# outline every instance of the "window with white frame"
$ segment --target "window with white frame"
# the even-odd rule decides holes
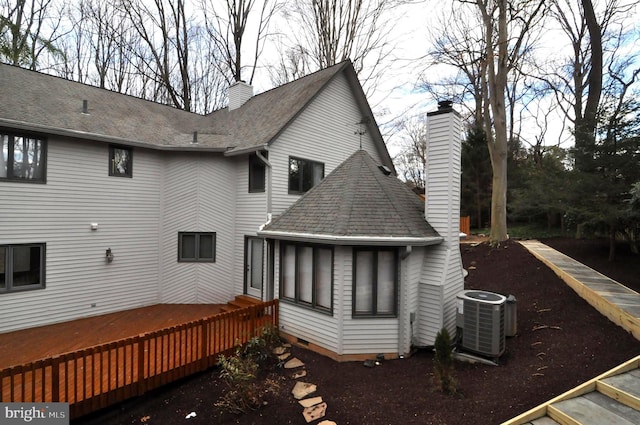
[[[333,247],[328,246],[297,243],[281,242],[280,247],[280,299],[290,301],[303,306],[326,312],[332,313],[333,269]]]
[[[46,180],[46,140],[19,134],[5,133],[0,132],[0,180],[4,180],[30,182],[40,182],[44,183]]]
[[[30,244],[0,245],[0,293],[11,292],[34,289],[41,289],[45,287],[45,275],[44,271],[45,257],[45,243],[38,243],[36,244]]]
[[[352,305],[354,317],[397,317],[397,291],[398,269],[398,258],[397,249],[384,248],[374,249],[355,248],[353,258],[353,298]]]
[[[216,233],[210,232],[179,232],[178,237],[178,262],[215,262]]]

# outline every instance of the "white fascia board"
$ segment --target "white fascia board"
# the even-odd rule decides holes
[[[257,231],[258,236],[272,239],[316,243],[323,243],[335,245],[372,246],[420,246],[435,245],[441,243],[444,239],[441,237],[404,237],[382,236],[342,236],[326,234],[298,233],[294,232],[266,231]]]
[[[233,147],[226,151],[224,155],[229,157],[241,155],[251,153],[253,153],[258,151],[269,150],[269,145],[267,144],[263,144],[261,145],[253,146],[245,148],[238,149],[234,148]]]

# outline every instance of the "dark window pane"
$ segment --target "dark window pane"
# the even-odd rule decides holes
[[[6,284],[7,280],[6,275],[6,258],[7,248],[5,247],[0,247],[0,290],[5,290],[6,288]]]
[[[300,183],[300,165],[298,160],[290,157],[289,162],[289,191],[294,192],[298,192],[301,190]]]
[[[16,287],[33,285],[37,285],[41,284],[41,248],[37,246],[20,246],[16,247],[13,247],[13,258],[12,271],[13,276],[12,285]]]
[[[302,193],[307,191],[319,183],[324,177],[324,164],[322,163],[309,160],[294,158],[289,157],[289,191],[293,193]]]
[[[110,149],[110,165],[109,163],[110,168],[109,173],[113,176],[132,177],[132,150],[128,148],[121,148],[112,146]]]
[[[40,181],[44,182],[45,178],[46,146],[46,141],[24,136],[16,136],[8,134],[0,134],[0,178],[17,180]]]
[[[213,235],[200,235],[199,242],[199,259],[213,259],[214,251],[214,240]]]
[[[183,234],[181,240],[181,259],[191,259],[196,260],[196,236],[192,234],[187,235]]]
[[[266,174],[266,165],[260,160],[256,154],[252,154],[249,158],[249,192],[264,192],[265,188]]]

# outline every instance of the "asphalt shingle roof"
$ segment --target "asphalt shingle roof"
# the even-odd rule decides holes
[[[318,235],[339,237],[360,237],[376,239],[405,238],[439,238],[438,233],[426,222],[424,214],[424,202],[393,174],[385,173],[366,151],[360,149],[347,159],[322,181],[303,196],[288,209],[265,226],[260,233],[265,236],[279,234]]]
[[[18,129],[70,136],[86,139],[105,141],[166,150],[204,150],[221,151],[230,154],[258,149],[272,142],[333,78],[343,71],[352,85],[353,93],[365,116],[371,113],[350,61],[349,60],[254,96],[239,108],[231,111],[225,108],[207,115],[191,113],[168,106],[103,89],[5,64],[0,64],[0,126]],[[372,121],[371,132],[388,166],[394,167],[375,123]],[[88,105],[88,114],[82,113],[84,99]],[[198,133],[198,144],[192,144],[194,132]]]

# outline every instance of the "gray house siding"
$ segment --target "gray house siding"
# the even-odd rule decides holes
[[[162,272],[161,301],[165,303],[225,303],[233,298],[234,290],[232,282],[236,259],[233,252],[234,242],[234,229],[235,189],[233,183],[236,177],[236,168],[233,162],[219,154],[183,153],[166,157],[163,181],[163,198],[162,237],[160,245],[162,253],[162,261],[160,265]],[[178,232],[216,232],[215,263],[192,263],[178,262]]]
[[[287,334],[336,353],[341,354],[341,329],[340,325],[343,307],[338,300],[341,290],[337,270],[342,269],[342,257],[339,252],[342,248],[336,247],[334,254],[334,262],[333,309],[333,315],[315,311],[283,300],[279,305],[279,329]],[[275,243],[275,296],[279,297],[280,285],[280,242]]]
[[[249,165],[248,156],[245,155],[228,159],[226,160],[235,163],[235,176],[233,182],[236,200],[235,209],[235,229],[233,237],[233,255],[235,259],[233,273],[233,289],[236,294],[242,294],[245,290],[244,286],[245,272],[244,264],[245,254],[245,241],[247,236],[255,236],[260,226],[267,221],[267,200],[266,174],[265,177],[265,192],[249,193]],[[266,255],[263,259],[263,270],[266,270]],[[263,289],[265,284],[266,273],[263,273]],[[268,173],[267,169],[264,173]]]
[[[288,190],[288,177],[289,157],[292,156],[324,163],[325,176],[360,148],[360,136],[354,133],[361,127],[356,124],[362,120],[362,113],[351,95],[350,88],[345,76],[340,74],[306,107],[293,123],[286,128],[274,144],[270,146],[269,159],[273,167],[273,213],[278,215],[298,199],[299,195],[289,195]],[[369,152],[376,161],[380,161],[380,155],[377,151],[369,134],[362,134],[362,148]]]
[[[460,139],[462,132],[462,123],[459,115],[452,111],[445,113],[439,112],[428,115],[426,182],[426,219],[443,238],[443,243],[427,250],[420,290],[420,345],[434,345],[436,333],[443,327],[447,328],[451,336],[455,335],[456,294],[463,290],[462,265],[459,244],[459,231],[461,152]]]
[[[0,296],[0,332],[9,331],[158,303],[158,242],[160,209],[160,182],[162,178],[162,159],[157,153],[142,149],[134,149],[133,179],[108,176],[108,145],[49,137],[47,156],[47,184],[0,182],[0,244],[9,244],[41,242],[46,243],[46,288],[22,292],[5,293]],[[110,247],[116,258],[112,263],[105,262],[105,250]],[[90,223],[98,223],[98,230],[90,230]]]
[[[399,318],[379,318],[371,319],[359,318],[353,319],[352,314],[353,286],[352,288],[353,272],[352,249],[346,249],[343,255],[344,263],[344,273],[341,277],[343,288],[343,309],[344,313],[343,320],[343,349],[341,354],[348,355],[356,354],[387,353],[397,353],[399,336]]]
[[[400,288],[403,296],[400,301],[401,313],[400,317],[401,323],[401,336],[398,351],[401,354],[408,354],[412,345],[415,345],[418,328],[419,306],[419,283],[421,275],[425,249],[424,247],[413,247],[411,253],[402,263],[401,275],[403,276],[403,287]]]
[[[396,318],[352,318],[352,247],[335,246],[334,253],[333,311],[332,316],[284,301],[280,303],[280,329],[287,334],[306,341],[333,352],[340,356],[379,353],[398,353],[400,319]],[[279,265],[276,261],[276,295],[279,288]],[[276,247],[276,260],[279,258],[279,243]]]

